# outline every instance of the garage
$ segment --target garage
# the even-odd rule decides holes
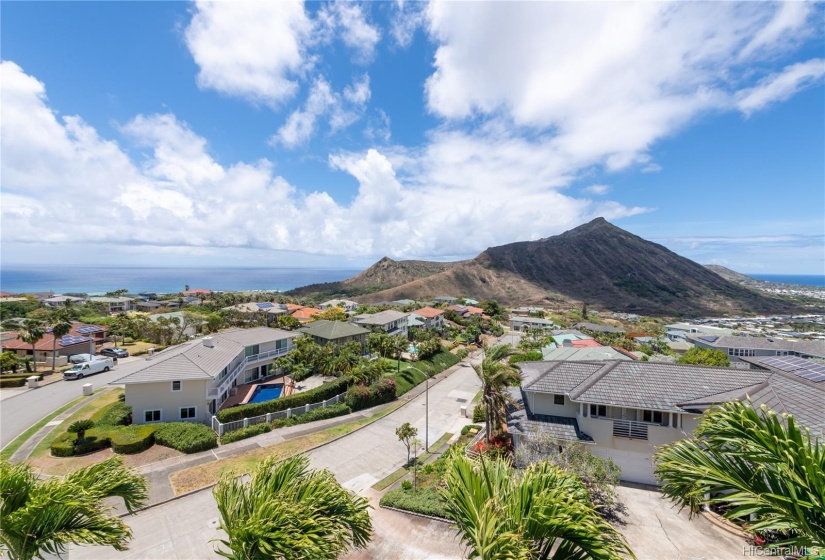
[[[595,446],[589,449],[595,455],[604,458],[612,458],[615,463],[621,468],[621,480],[635,483],[653,485],[659,486],[659,484],[653,473],[654,467],[652,461],[652,453],[646,453],[627,451]]]

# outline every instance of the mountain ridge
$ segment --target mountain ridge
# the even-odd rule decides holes
[[[661,245],[648,241],[615,226],[603,218],[598,218],[558,235],[533,241],[522,241],[488,248],[472,259],[450,263],[436,263],[429,261],[396,261],[385,257],[363,272],[333,287],[365,303],[408,299],[423,300],[441,295],[470,296],[480,300],[494,299],[505,305],[551,305],[563,302],[574,304],[584,303],[613,310],[651,315],[716,315],[734,313],[776,313],[800,310],[798,306],[784,300],[767,296],[727,280],[715,272],[673,252]]]

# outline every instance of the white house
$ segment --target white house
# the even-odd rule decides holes
[[[444,310],[427,306],[411,312],[411,316],[418,318],[422,322],[426,328],[433,328],[440,331],[443,327],[444,323]]]
[[[550,320],[542,318],[529,316],[510,316],[510,331],[525,331],[533,329],[551,329],[555,327],[554,323]]]
[[[267,375],[270,364],[293,348],[293,340],[299,333],[264,327],[224,332],[183,344],[147,358],[144,365],[129,375],[110,383],[114,385],[124,385],[126,402],[133,409],[133,422],[138,424],[154,422],[181,421],[207,422],[229,396],[233,387],[239,384],[250,383]]]
[[[341,299],[337,299],[333,300],[329,300],[318,305],[318,309],[324,310],[330,307],[341,307],[347,312],[353,311],[358,308],[360,304],[356,302],[351,300]]]
[[[408,338],[408,318],[410,314],[394,310],[387,310],[376,313],[356,315],[353,320],[357,325],[383,331],[387,334],[400,336],[404,338]]]
[[[130,311],[135,309],[135,301],[131,298],[123,296],[116,297],[100,296],[94,296],[87,299],[89,303],[97,304],[103,308],[109,313],[118,313]]]
[[[587,444],[594,455],[613,459],[622,469],[622,480],[646,484],[657,484],[652,458],[658,446],[691,436],[703,411],[714,404],[751,398],[755,404],[766,404],[777,412],[793,414],[800,423],[821,434],[825,434],[825,382],[816,383],[796,374],[773,369],[747,370],[680,365],[656,362],[609,361],[605,362],[524,362],[519,365],[524,377],[521,387],[512,388],[512,395],[520,405],[508,414],[508,429],[517,447],[520,440],[540,432],[552,433],[560,441],[577,440]]]
[[[820,340],[812,341],[796,341],[773,337],[727,336],[689,336],[687,340],[697,347],[720,350],[727,354],[734,365],[743,357],[797,356],[803,358],[825,358],[825,341]]]

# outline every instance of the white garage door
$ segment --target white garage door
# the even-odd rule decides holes
[[[652,454],[611,449],[597,446],[589,448],[594,455],[605,458],[612,458],[615,463],[621,468],[621,480],[637,483],[653,485],[659,485],[659,484],[653,473],[654,469],[652,462]]]

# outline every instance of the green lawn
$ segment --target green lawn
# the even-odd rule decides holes
[[[422,382],[426,379],[425,373],[430,377],[435,375],[456,364],[460,361],[458,357],[447,351],[442,351],[428,359],[414,362],[400,361],[400,373],[393,373],[399,370],[399,361],[387,359],[387,361],[392,367],[389,377],[395,381],[397,386],[396,396],[400,397],[412,388]]]

